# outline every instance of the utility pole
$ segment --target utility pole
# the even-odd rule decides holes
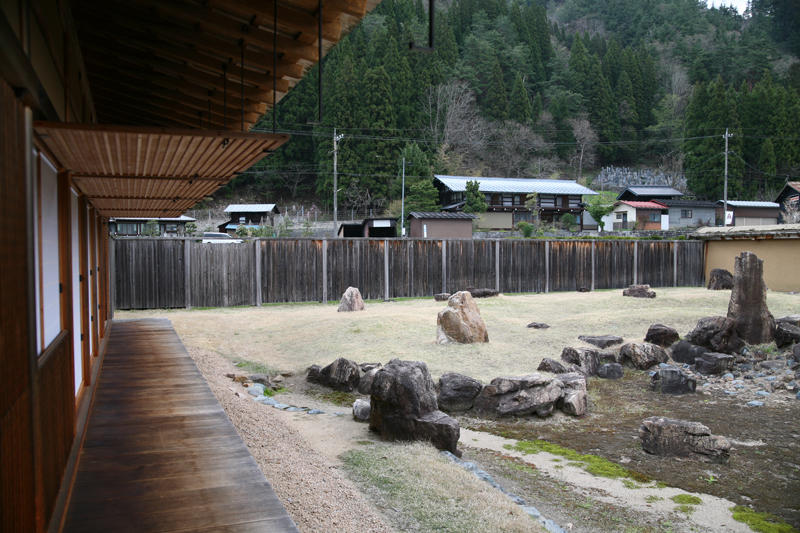
[[[405,227],[404,223],[405,219],[404,212],[404,206],[405,186],[404,184],[405,180],[405,156],[402,159],[402,170],[401,193],[401,237],[405,237]]]
[[[338,191],[337,178],[337,170],[338,142],[342,140],[344,133],[337,136],[335,127],[333,133],[333,217],[334,235],[336,235],[337,229],[337,195]]]
[[[723,204],[723,227],[727,227],[727,217],[728,195],[728,152],[729,154],[728,145],[728,139],[733,135],[728,133],[729,131],[727,127],[724,135],[725,145],[725,149],[724,154],[725,158],[724,167],[724,181]]]

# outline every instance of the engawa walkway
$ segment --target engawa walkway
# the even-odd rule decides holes
[[[296,527],[266,480],[168,321],[149,319],[114,322],[98,386],[64,527],[67,532],[99,531],[104,533],[125,531],[148,532],[182,531],[269,532],[297,531]]]

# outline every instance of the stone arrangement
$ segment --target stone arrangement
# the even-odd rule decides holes
[[[352,287],[348,287],[341,297],[340,304],[337,310],[339,312],[344,312],[363,311],[365,308],[364,302],[361,294],[358,288]]]

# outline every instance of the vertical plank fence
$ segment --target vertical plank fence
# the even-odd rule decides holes
[[[470,287],[498,288],[501,292],[514,293],[623,288],[635,281],[656,287],[679,286],[699,286],[703,284],[704,246],[700,241],[535,240],[336,239],[258,239],[240,244],[203,244],[197,239],[167,239],[123,238],[114,240],[112,248],[113,296],[115,309],[131,309],[257,305],[271,303],[337,300],[348,286],[358,287],[365,299],[430,296],[443,290],[452,292]]]

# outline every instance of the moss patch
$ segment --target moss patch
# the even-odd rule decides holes
[[[545,452],[563,457],[570,461],[570,466],[577,466],[589,473],[596,476],[616,479],[621,478],[626,478],[646,483],[650,479],[639,473],[629,470],[603,458],[589,454],[581,454],[573,450],[542,440],[522,440],[513,445],[505,445],[507,449],[515,450],[527,454],[536,454],[540,452]]]
[[[277,370],[265,364],[258,362],[242,359],[235,359],[234,363],[237,368],[245,372],[253,374],[264,374],[273,376],[279,373]]]
[[[797,533],[798,530],[773,515],[766,513],[757,512],[748,507],[739,505],[731,508],[734,520],[745,523],[752,530],[761,533]]]
[[[333,404],[344,407],[351,407],[357,398],[355,394],[347,392],[337,391],[315,391],[309,390],[310,394],[319,398],[320,399]]]
[[[694,505],[698,505],[702,503],[702,500],[698,497],[693,495],[687,494],[679,494],[669,498],[674,502],[679,504]]]
[[[676,507],[676,511],[681,512],[687,515],[689,515],[693,513],[696,508],[691,505],[687,505],[683,504],[685,505],[679,505]]]
[[[654,503],[658,501],[662,501],[664,499],[663,498],[658,496],[652,495],[648,495],[644,500],[648,503]]]

